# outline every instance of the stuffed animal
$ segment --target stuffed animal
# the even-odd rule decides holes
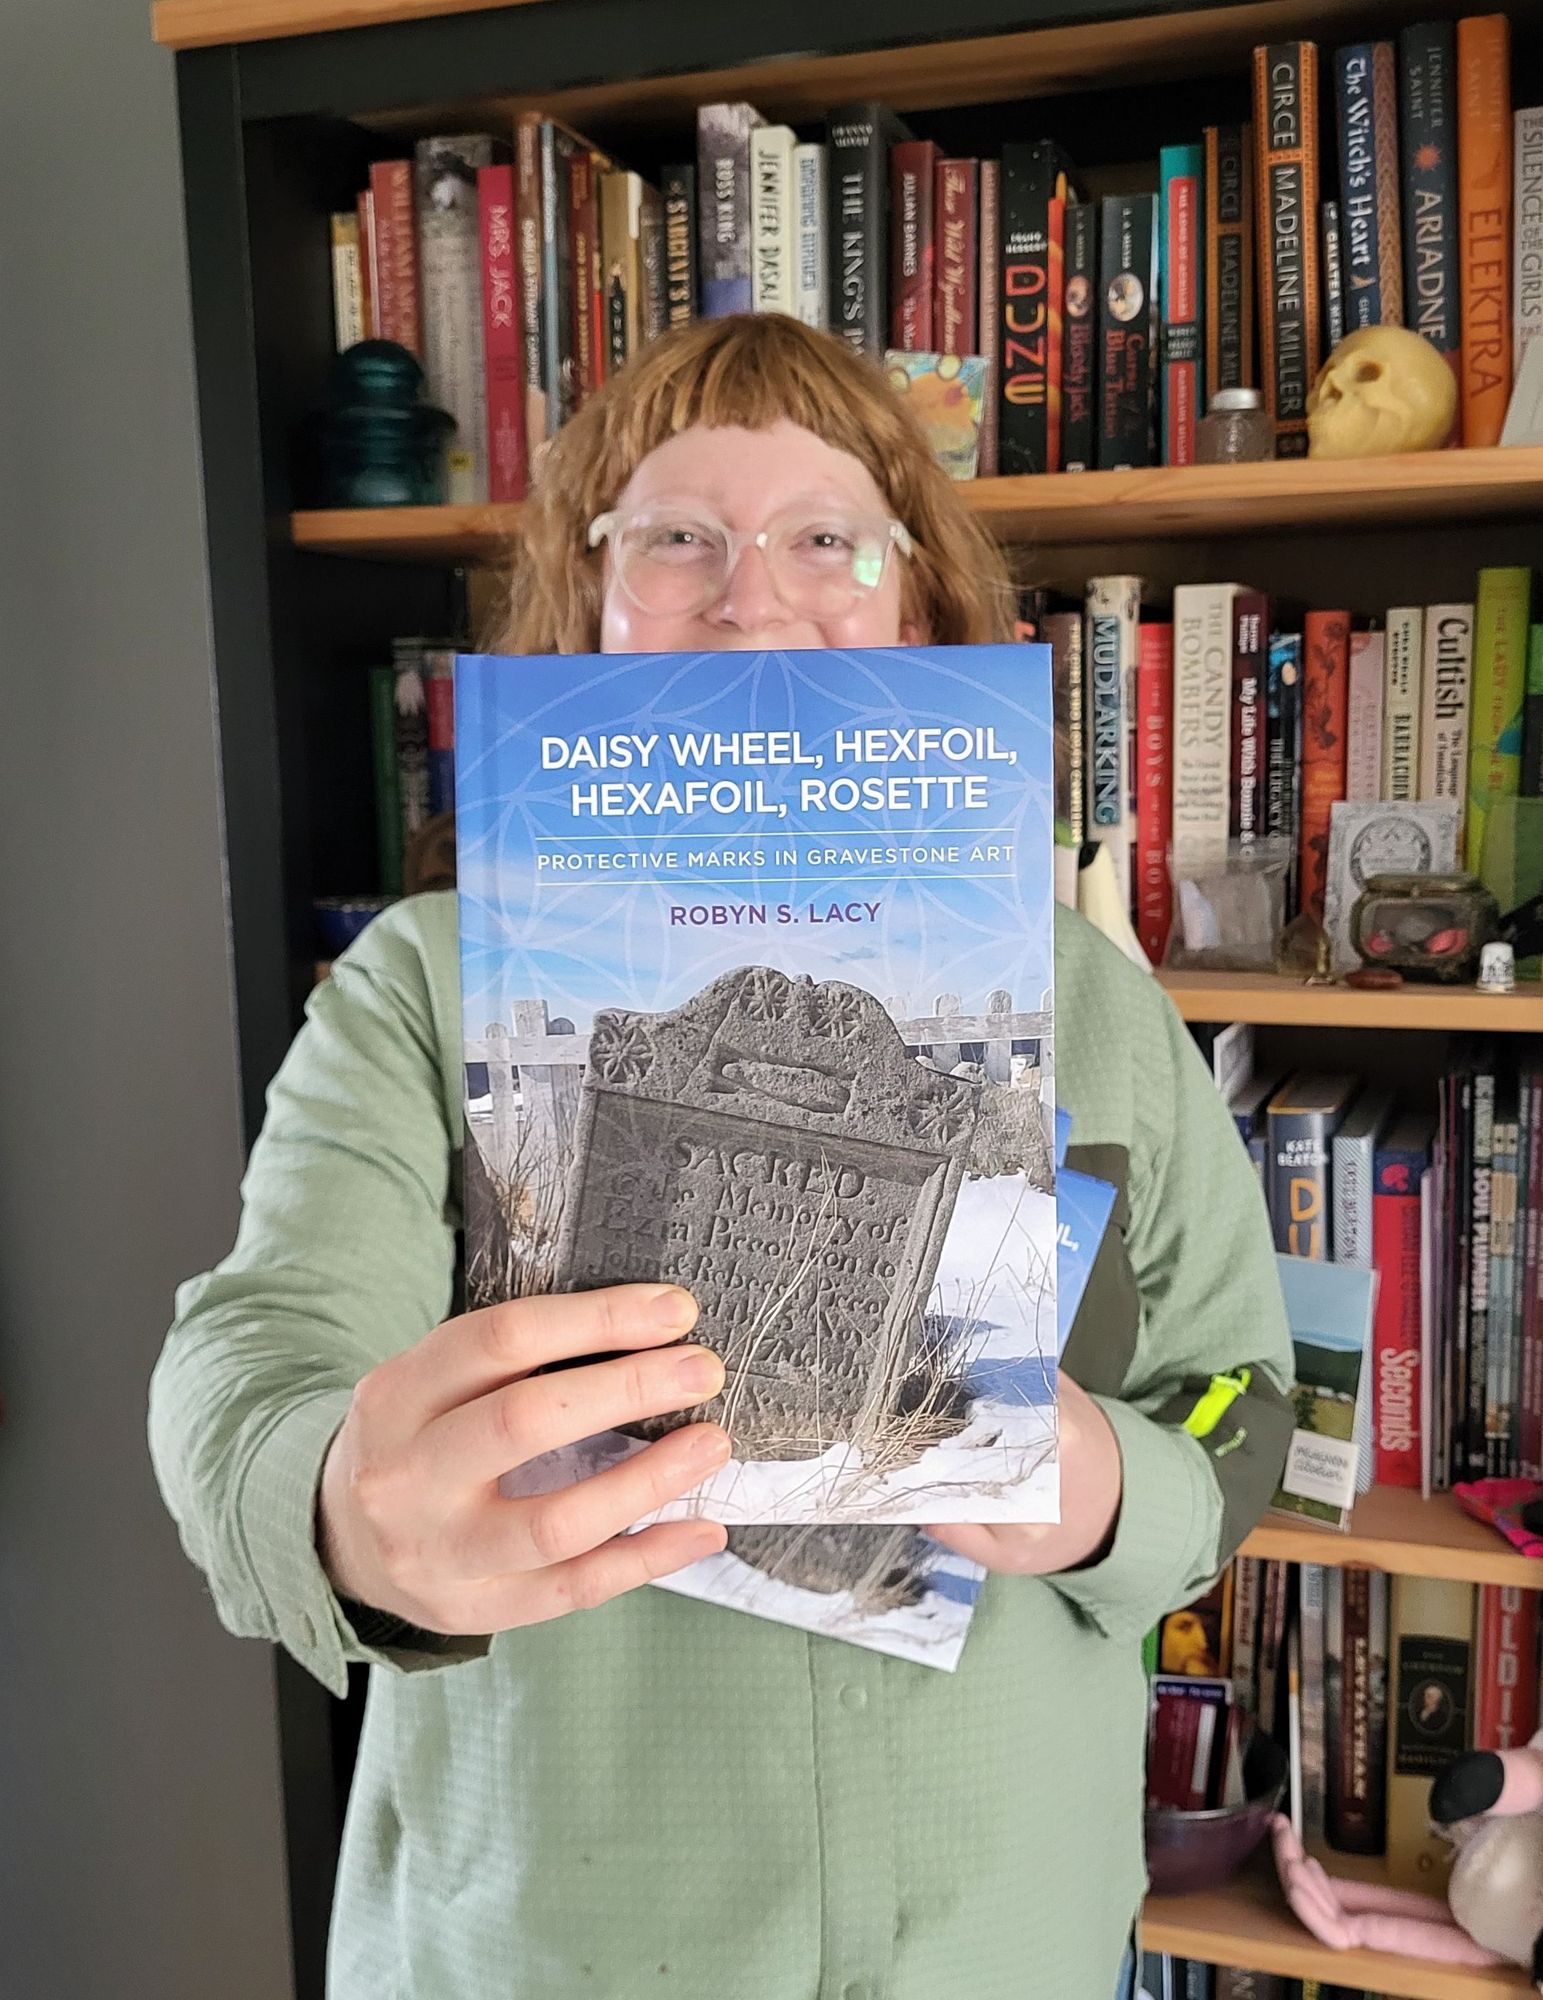
[[[1501,1752],[1475,1751],[1460,1758],[1432,1785],[1431,1816],[1457,1848],[1446,1902],[1413,1892],[1333,1878],[1304,1850],[1289,1820],[1277,1814],[1272,1822],[1274,1852],[1281,1883],[1294,1914],[1322,1942],[1338,1949],[1364,1948],[1476,1967],[1512,1962],[1527,1968],[1543,1994],[1543,1733],[1541,1729],[1527,1746]]]

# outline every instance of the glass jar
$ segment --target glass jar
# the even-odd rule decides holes
[[[1261,391],[1253,388],[1229,388],[1216,391],[1210,399],[1208,411],[1198,424],[1196,435],[1196,462],[1202,464],[1240,463],[1267,460],[1274,456],[1273,424],[1264,408]]]

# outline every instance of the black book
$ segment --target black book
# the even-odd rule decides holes
[[[1324,350],[1329,352],[1346,334],[1346,312],[1341,215],[1339,202],[1327,200],[1320,204],[1320,252],[1323,278]]]
[[[1098,340],[1098,208],[1094,202],[1070,202],[1066,208],[1062,366],[1062,469],[1070,471],[1090,470],[1094,466],[1097,428]]]
[[[1149,466],[1156,462],[1155,403],[1157,197],[1153,195],[1105,197],[1100,216],[1099,432],[1097,442],[1097,468],[1107,470]]]
[[[1061,300],[1055,295],[1063,270],[1055,239],[1063,238],[1067,197],[1076,198],[1065,156],[1050,142],[1004,145],[1001,166],[998,411],[999,471],[1003,476],[1060,470]]]
[[[666,323],[671,328],[686,325],[698,316],[697,243],[698,236],[696,167],[693,162],[666,166],[660,175],[664,217],[664,260]]]
[[[1457,166],[1458,112],[1455,32],[1451,21],[1410,25],[1399,35],[1399,129],[1403,184],[1403,262],[1405,323],[1455,362],[1460,353],[1461,337]]]
[[[888,256],[889,238],[889,147],[913,136],[884,103],[868,101],[838,108],[829,114],[828,237],[829,326],[857,349],[879,358],[888,346],[890,325]]]

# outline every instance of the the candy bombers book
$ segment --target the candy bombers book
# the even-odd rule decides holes
[[[694,1335],[725,1360],[726,1390],[697,1412],[606,1435],[516,1476],[521,1489],[598,1468],[694,1413],[724,1423],[735,1444],[730,1464],[669,1514],[704,1513],[733,1525],[1053,1520],[1057,1514],[1051,706],[1048,648],[1019,645],[950,649],[457,659],[457,829],[468,1094],[466,1196],[468,1302],[664,1277],[688,1286],[702,1310]]]

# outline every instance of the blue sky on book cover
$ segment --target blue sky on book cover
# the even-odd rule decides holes
[[[560,1064],[582,1060],[597,1017],[669,1015],[748,968],[860,989],[901,1029],[905,1055],[927,1069],[1012,1098],[1017,1116],[1032,1091],[1048,1138],[1053,1114],[1052,724],[1048,649],[1023,646],[661,656],[459,657],[456,668],[457,828],[465,1039],[474,1075],[492,1037],[527,1038],[535,1020]],[[1017,1172],[968,1172],[951,1200],[926,1315],[931,1326],[969,1330],[968,1423],[904,1470],[864,1473],[862,1511],[831,1512],[837,1459],[853,1467],[850,1439],[791,1473],[737,1460],[701,1503],[725,1520],[1050,1518],[1055,1512],[1053,1405],[1056,1334],[1053,1194]],[[517,1069],[516,1109],[527,1105],[526,1071]]]

